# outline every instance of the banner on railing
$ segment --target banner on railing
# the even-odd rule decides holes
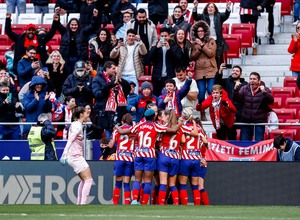
[[[273,139],[266,140],[259,142],[247,147],[243,147],[237,146],[221,140],[208,138],[208,148],[206,151],[206,159],[210,161],[276,161],[276,154],[277,150],[273,146]]]

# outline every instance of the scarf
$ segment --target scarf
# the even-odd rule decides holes
[[[175,92],[176,94],[175,90],[172,95],[171,93],[170,96],[172,96],[172,100],[168,102],[166,106],[166,110],[173,109],[175,112],[176,116],[179,116],[180,112],[179,114],[179,109],[176,97],[176,96]],[[168,95],[169,97],[169,94]]]
[[[221,99],[217,100],[219,101],[213,101],[212,104],[213,109],[214,108],[215,121],[216,127],[216,131],[218,128],[219,130],[221,126],[220,125],[220,103]]]
[[[110,91],[106,104],[105,111],[117,112],[116,111],[117,107],[126,106],[127,106],[127,102],[121,85],[117,86],[119,87],[115,86],[114,88],[110,89]]]
[[[182,24],[180,27],[179,24],[184,21],[184,16],[179,17],[181,18],[175,19],[174,15],[172,15],[173,23],[174,21],[175,25],[179,26],[181,29]]]

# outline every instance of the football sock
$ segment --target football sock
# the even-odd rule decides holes
[[[90,192],[91,187],[93,183],[93,179],[87,179],[89,180],[85,180],[84,183],[82,191],[81,202],[81,204],[87,204],[88,197]]]
[[[146,182],[144,186],[144,191],[141,203],[143,205],[149,204],[148,203],[150,197],[151,189],[151,184],[150,182]]]
[[[144,193],[144,189],[145,183],[141,183],[143,184],[140,184],[140,190],[139,192],[140,196],[139,194],[139,200],[143,200],[142,199]]]
[[[164,205],[165,203],[166,194],[166,190],[167,186],[164,184],[160,184],[159,190],[158,203],[160,205]]]
[[[186,186],[187,188],[186,184],[180,184],[179,186],[179,190],[180,200],[182,205],[187,205],[188,201],[188,196]]]
[[[132,196],[132,200],[138,200],[140,188],[140,183],[141,182],[135,181],[133,185]]]
[[[177,187],[176,186],[172,186],[171,188],[170,186],[170,189],[172,197],[173,203],[174,205],[178,205],[179,204],[179,200],[178,196],[179,198]]]
[[[153,205],[158,204],[158,200],[157,196],[158,198],[159,189],[159,185],[155,185],[154,189],[152,190],[152,194],[151,198],[152,196],[151,204]]]
[[[200,190],[201,198],[201,203],[204,205],[210,205],[210,201],[209,200],[208,195],[205,189],[204,188]]]
[[[191,185],[191,186],[193,193],[194,201],[194,205],[200,205],[200,192],[198,188],[198,185]]]
[[[124,196],[125,202],[123,202],[127,205],[130,204],[131,200],[131,199],[130,184],[128,183],[123,183],[124,191]]]
[[[78,187],[77,198],[77,205],[80,205],[81,203],[82,190],[84,183],[84,182],[82,179],[79,183]]]

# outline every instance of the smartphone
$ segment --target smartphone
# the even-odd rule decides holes
[[[44,72],[48,72],[48,68],[46,67],[44,67],[42,68]]]
[[[160,42],[163,43],[165,42],[165,38],[164,37],[160,37]]]
[[[124,40],[123,38],[119,38],[119,39],[122,43]]]
[[[12,93],[8,93],[7,96],[7,98],[11,100],[12,98]]]
[[[226,69],[231,69],[232,68],[232,64],[227,64],[225,65]]]

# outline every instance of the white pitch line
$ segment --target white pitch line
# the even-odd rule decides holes
[[[120,218],[124,217],[131,218],[146,218],[150,219],[150,218],[154,219],[163,218],[170,218],[183,219],[187,217],[185,216],[168,216],[150,215],[152,216],[144,215],[122,215],[102,214],[52,214],[36,214],[16,213],[0,213],[0,216],[43,216],[64,217],[115,217]],[[189,216],[189,218],[196,219],[252,219],[252,217],[236,216]],[[285,218],[271,217],[263,217],[258,219],[263,220],[292,220],[296,219],[298,220],[300,218],[291,218],[283,217]]]

